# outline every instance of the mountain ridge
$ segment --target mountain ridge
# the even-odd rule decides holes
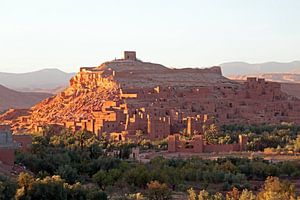
[[[300,74],[300,60],[295,60],[297,61],[285,62],[273,62],[275,61],[260,63],[256,63],[238,62],[240,61],[233,62],[229,62],[220,64],[224,76],[241,75],[257,74],[270,73],[291,73]]]
[[[37,92],[42,91],[48,93],[52,93],[56,88],[60,88],[68,86],[69,81],[76,73],[67,73],[60,70],[56,68],[47,68],[31,72],[22,73],[18,73],[0,72],[0,84],[8,88],[22,92]]]
[[[6,110],[11,108],[20,109],[24,109],[29,108],[39,102],[53,95],[48,93],[27,92],[21,92],[10,89],[2,85],[0,85],[0,111],[2,112]]]

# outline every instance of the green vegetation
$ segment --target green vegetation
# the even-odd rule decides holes
[[[292,124],[287,123],[283,123],[279,125],[262,125],[258,126],[250,125],[225,125],[220,128],[220,132],[218,136],[219,142],[220,144],[224,138],[228,138],[225,141],[231,142],[236,141],[239,134],[243,134],[247,135],[249,140],[248,145],[248,150],[253,151],[262,151],[266,148],[274,148],[279,149],[283,151],[291,151],[300,152],[300,127]]]
[[[272,163],[259,158],[250,159],[229,157],[212,160],[206,160],[195,157],[187,159],[165,159],[161,157],[157,157],[146,163],[140,163],[129,159],[131,148],[138,146],[143,150],[152,149],[159,150],[167,148],[167,141],[153,142],[141,139],[137,144],[130,142],[111,142],[105,140],[105,135],[99,139],[91,133],[84,131],[73,133],[68,130],[63,130],[58,134],[50,126],[44,129],[44,136],[34,136],[31,152],[24,153],[18,152],[16,161],[34,174],[22,173],[16,180],[0,177],[0,199],[59,199],[80,199],[84,200],[101,199],[159,199],[172,199],[173,193],[182,193],[191,200],[213,200],[224,199],[232,200],[257,199],[265,200],[280,197],[284,199],[296,199],[294,186],[286,181],[280,181],[279,179],[292,181],[300,178],[300,163],[295,161],[288,161]],[[299,127],[286,125],[257,127],[247,126],[222,126],[219,131],[215,126],[207,127],[206,134],[211,143],[229,143],[236,140],[238,133],[246,134],[250,137],[249,147],[258,150],[262,150],[267,147],[275,147],[279,145],[283,148],[292,147],[294,151],[299,151],[300,145]],[[266,181],[261,190],[259,185],[253,183]]]
[[[256,194],[255,194],[251,191],[245,189],[240,192],[237,188],[233,188],[232,191],[227,192],[226,195],[224,195],[218,192],[214,194],[211,194],[205,190],[202,190],[197,194],[195,190],[192,188],[188,190],[188,200],[295,200],[300,198],[300,196],[297,198],[295,193],[295,189],[294,185],[293,185],[288,182],[284,181],[280,181],[278,178],[274,177],[269,177],[265,182],[261,190]]]

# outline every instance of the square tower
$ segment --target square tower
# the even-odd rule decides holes
[[[124,51],[124,59],[127,60],[131,60],[136,61],[136,52],[134,51]]]

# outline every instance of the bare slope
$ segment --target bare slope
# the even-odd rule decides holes
[[[29,108],[42,100],[51,96],[51,94],[45,93],[24,92],[20,92],[12,90],[1,85],[0,86],[0,111],[6,110],[10,108]]]

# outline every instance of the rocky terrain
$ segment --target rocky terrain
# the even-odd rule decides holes
[[[0,86],[0,111],[4,111],[10,108],[16,108],[20,109],[29,108],[41,101],[51,96],[52,96],[52,94],[46,93],[24,92],[20,92],[12,90],[1,85]]]
[[[60,123],[63,121],[74,119],[78,117],[87,119],[91,117],[91,112],[94,108],[94,110],[101,109],[101,105],[106,101],[110,100],[114,100],[118,98],[119,90],[118,85],[110,79],[103,79],[99,77],[91,77],[88,73],[82,72],[78,72],[70,81],[70,86],[60,93],[39,103],[31,108],[31,119],[36,123],[41,123],[45,122],[52,123]]]

